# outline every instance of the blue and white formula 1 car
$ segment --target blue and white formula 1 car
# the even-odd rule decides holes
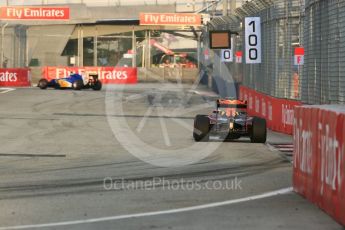
[[[98,74],[89,74],[85,76],[79,75],[81,74],[72,73],[72,74],[65,78],[55,79],[49,81],[46,79],[40,79],[38,83],[38,87],[41,89],[46,89],[50,87],[57,89],[64,89],[68,88],[76,90],[80,90],[86,88],[91,88],[94,90],[101,90],[102,86],[101,82],[98,78]]]

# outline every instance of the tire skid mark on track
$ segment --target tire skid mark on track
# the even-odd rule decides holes
[[[34,185],[30,184],[9,185],[0,187],[0,200],[43,196],[51,196],[76,193],[104,192],[103,184],[104,182],[104,178],[97,178],[93,179],[85,178],[81,178],[77,179],[61,180],[48,181],[42,184],[36,183]],[[179,173],[177,172],[172,174],[162,173],[158,174],[156,171],[152,172],[156,176],[141,176],[133,177],[129,176],[125,178],[114,176],[108,176],[114,181],[136,182],[152,180],[155,178],[163,178],[167,181],[182,178],[189,181],[208,182],[208,181],[234,179],[234,177],[243,178],[253,175],[259,174],[272,169],[281,168],[281,161],[273,160],[255,164],[241,165],[209,170],[196,170],[195,172],[183,173]],[[164,185],[155,185],[156,189]],[[62,191],[56,191],[60,189]],[[122,191],[120,188],[118,191]]]
[[[51,121],[58,120],[60,119],[52,118],[42,118],[38,117],[38,118],[31,117],[27,117],[21,116],[23,117],[17,116],[18,117],[10,116],[4,117],[0,115],[0,120],[27,120],[31,121],[29,120],[36,121]]]
[[[50,162],[50,165],[47,164],[48,167],[44,167],[41,165],[40,169],[30,169],[18,170],[18,172],[27,174],[31,174],[40,173],[38,174],[46,173],[59,172],[68,170],[72,170],[91,169],[108,167],[110,166],[115,168],[118,170],[125,169],[129,167],[134,168],[133,172],[144,170],[144,171],[149,170],[154,170],[158,169],[154,166],[149,165],[137,159],[134,160],[110,162],[109,164],[109,160],[103,163],[91,164],[90,166],[90,162],[94,162],[100,159],[96,156],[97,157],[77,158],[73,159],[78,161],[71,164],[69,162],[65,162],[64,167],[58,167],[57,169],[55,162]],[[209,157],[200,162],[197,163],[193,166],[201,167],[210,163],[217,160],[221,160],[219,155],[215,155],[210,157]],[[73,166],[74,163],[78,166]],[[87,155],[90,156],[90,154]],[[30,160],[30,158],[27,159]]]
[[[66,157],[66,155],[60,154],[61,155],[55,154],[56,155],[52,154],[29,154],[21,153],[23,154],[17,153],[0,153],[0,157],[28,157],[30,158],[35,157],[33,158],[42,157],[52,158],[61,157]]]

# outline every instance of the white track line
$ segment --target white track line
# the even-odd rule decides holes
[[[0,91],[0,93],[3,94],[16,90],[13,88],[0,88],[1,93]]]
[[[155,216],[170,214],[201,210],[211,208],[219,207],[234,204],[250,201],[262,199],[271,197],[279,195],[287,194],[293,191],[293,187],[288,187],[290,188],[286,188],[257,195],[244,198],[237,199],[224,201],[195,206],[160,211],[140,213],[124,215],[104,217],[98,218],[60,222],[41,224],[25,225],[2,227],[0,227],[0,230],[28,229],[33,228],[42,228],[62,226],[68,226],[73,225],[94,223],[101,222],[119,220],[135,218]]]
[[[159,119],[160,123],[163,136],[165,143],[167,147],[171,147],[172,146],[168,132],[168,131],[165,120],[161,117]]]
[[[152,114],[153,110],[152,106],[151,108],[150,106],[149,108],[146,112],[143,118],[140,122],[136,129],[137,133],[140,133],[144,127],[147,121],[148,117]]]

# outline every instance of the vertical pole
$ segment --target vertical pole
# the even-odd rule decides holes
[[[236,5],[236,0],[230,0],[230,11],[232,15],[235,13]]]
[[[283,36],[283,55],[282,59],[286,61],[287,52],[286,47],[287,46],[289,33],[288,34],[289,20],[289,7],[288,9],[289,4],[286,0],[284,3],[285,15],[284,30],[285,34]],[[287,95],[286,88],[288,87],[289,94],[291,91],[291,76],[288,76],[286,80],[284,88],[285,88],[284,98],[289,98]],[[288,72],[284,66],[282,71],[285,73]],[[284,73],[284,77],[286,76]],[[284,82],[283,83],[284,85]]]
[[[77,56],[76,65],[79,66],[80,60],[80,29],[78,24],[77,27]]]
[[[85,65],[83,64],[84,58],[84,48],[83,44],[84,40],[82,39],[84,39],[83,34],[83,28],[81,24],[81,64],[80,62],[81,66]]]
[[[16,55],[14,57],[14,61],[13,59],[14,65],[12,66],[16,67],[19,67],[21,64],[21,60],[20,62],[21,56],[21,52],[22,48],[21,43],[21,36],[20,27],[22,26],[15,27],[15,31],[14,35],[15,39],[14,46],[14,50],[16,50]]]
[[[97,48],[98,40],[98,36],[97,25],[96,28],[94,29],[96,29],[94,38],[93,55],[94,53],[93,60],[93,65],[96,66],[98,65],[98,60],[97,62],[98,56],[98,48],[97,50],[98,46]]]
[[[6,24],[2,26],[1,31],[1,38],[2,36],[1,41],[1,57],[0,61],[1,63],[1,67],[3,67],[4,57],[4,36],[5,28],[7,27],[8,23],[6,23]]]
[[[148,53],[148,57],[147,68],[150,68],[151,66],[151,30],[149,30],[148,33],[148,51],[149,49]]]
[[[29,44],[28,31],[28,27],[26,27],[26,32],[25,37],[26,41],[25,39],[26,44],[25,47],[26,47],[25,62],[25,67],[28,67],[29,65]]]
[[[14,31],[11,36],[12,38],[12,50],[11,59],[14,61],[11,63],[14,68],[16,65],[16,58],[17,54],[16,49],[16,43],[18,39],[16,37],[16,33],[14,28]]]
[[[303,14],[302,8],[302,4],[303,6],[302,0],[300,0],[300,6],[299,23],[299,37],[298,35],[299,44],[300,48],[301,46],[303,47],[302,41],[301,36],[302,38],[302,12]],[[302,72],[301,70],[301,66],[299,66],[297,67],[298,75],[298,85],[297,90],[298,90],[297,94],[295,91],[295,94],[299,97],[295,99],[302,99],[301,94],[301,76]]]
[[[80,48],[80,25],[77,25],[78,29],[78,37],[77,42],[78,40],[77,49],[78,47],[77,52],[77,66],[80,66],[80,57],[81,53]]]
[[[132,67],[136,67],[136,39],[134,27],[133,25],[132,30],[132,49],[133,53],[132,62]]]
[[[148,32],[150,31],[146,30],[145,33],[145,40],[143,48],[143,63],[142,67],[144,68],[143,70],[144,72],[145,80],[147,80],[147,67],[148,59],[147,57],[149,41],[148,40]]]
[[[1,68],[5,67],[3,66],[4,56],[4,32],[5,26],[6,25],[2,26],[1,31],[1,53],[0,62]]]
[[[93,53],[94,55],[93,60],[94,58],[93,62],[93,65],[96,66],[98,65],[97,58],[98,60],[98,51],[97,47],[98,39],[97,33],[94,37],[94,45],[93,50],[94,48],[94,53]]]
[[[228,16],[228,0],[223,0],[223,16]]]
[[[83,66],[83,30],[82,25],[78,25],[78,58],[77,65],[79,66]]]
[[[145,68],[146,66],[146,59],[145,61],[146,57],[146,52],[147,44],[146,46],[147,42],[147,31],[145,31],[145,38],[142,49],[143,49],[142,56],[142,67]]]
[[[201,49],[201,43],[200,36],[198,36],[197,41],[197,67],[200,68],[200,63]]]

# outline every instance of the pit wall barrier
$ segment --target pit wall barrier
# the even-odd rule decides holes
[[[0,68],[0,87],[27,87],[31,86],[31,82],[30,69],[28,68]]]
[[[195,68],[163,68],[157,67],[147,68],[115,67],[83,67],[45,66],[46,67],[32,68],[32,80],[35,85],[41,78],[45,78],[48,80],[66,77],[72,72],[79,73],[84,73],[88,72],[97,73],[101,81],[105,84],[135,84],[139,82],[170,82],[187,83],[191,84],[195,82],[198,78],[199,69]]]
[[[261,117],[266,119],[268,128],[274,131],[292,135],[293,133],[294,108],[303,104],[301,102],[287,99],[277,98],[258,92],[250,88],[243,86],[239,86],[239,98],[248,102],[248,114],[252,116],[256,116]]]
[[[345,161],[345,106],[329,106],[304,106],[295,108],[294,137],[294,152],[293,175],[293,184],[294,190],[325,211],[341,224],[345,226]]]
[[[97,74],[99,78],[103,84],[136,84],[138,80],[138,73],[137,68],[121,67],[59,67],[47,66],[42,68],[42,75],[44,79],[50,80],[52,79],[63,78],[70,75],[72,72],[82,74],[88,73]]]

